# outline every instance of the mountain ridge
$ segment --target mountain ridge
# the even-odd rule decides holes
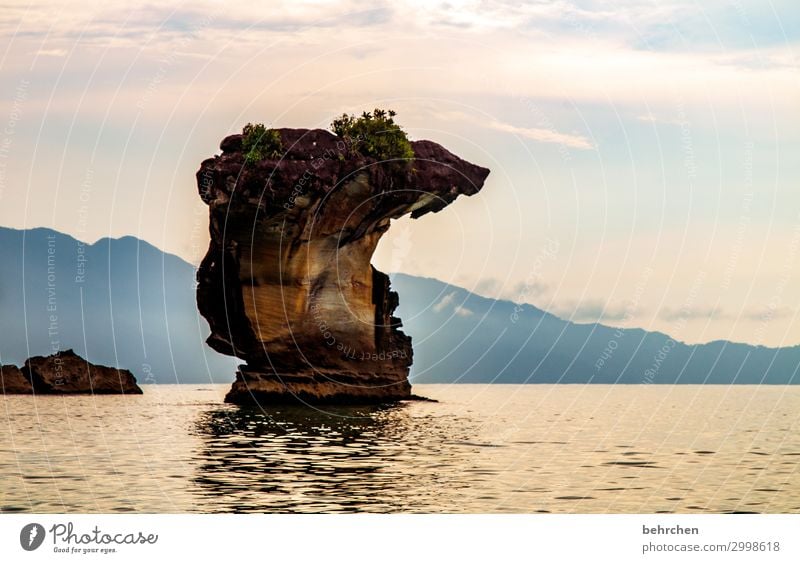
[[[18,266],[0,271],[0,328],[5,336],[0,341],[0,361],[19,365],[28,357],[73,348],[93,363],[130,369],[142,383],[173,382],[228,382],[237,366],[235,360],[218,355],[205,346],[207,326],[196,310],[193,288],[196,268],[176,255],[163,252],[150,243],[129,235],[117,238],[103,237],[92,243],[85,243],[73,236],[45,227],[18,229],[0,227],[0,260]]]
[[[800,348],[800,343],[786,346],[771,346],[734,340],[716,339],[699,342],[690,342],[684,341],[658,330],[649,330],[638,326],[626,328],[609,323],[586,321],[577,321],[566,319],[558,315],[527,302],[520,302],[509,299],[490,297],[463,287],[431,277],[408,274],[403,272],[389,272],[390,277],[401,276],[406,276],[422,280],[427,280],[447,285],[452,288],[462,290],[469,293],[477,298],[492,302],[506,302],[523,308],[529,308],[558,320],[580,326],[591,326],[596,325],[615,330],[642,331],[651,334],[672,338],[675,342],[688,346],[700,346],[721,343],[749,346],[769,350],[777,350],[791,348]]]
[[[506,383],[639,383],[794,384],[800,364],[800,345],[773,347],[719,340],[689,345],[660,332],[595,323],[574,323],[530,304],[490,298],[433,278],[392,273],[392,287],[400,294],[398,310],[406,333],[413,338],[414,358],[410,376],[415,383],[491,382]],[[0,270],[0,363],[21,364],[27,357],[53,353],[47,329],[47,235],[55,236],[56,297],[58,301],[59,343],[63,349],[73,348],[93,362],[132,370],[141,383],[228,383],[233,380],[238,361],[213,352],[204,343],[211,331],[197,312],[194,296],[196,266],[135,236],[105,237],[83,247],[88,256],[86,282],[77,285],[74,280],[79,239],[45,227],[22,229],[0,228],[0,260],[19,267]],[[81,320],[79,287],[91,315]],[[659,360],[659,350],[671,341],[675,346]],[[22,271],[23,235],[25,239],[25,267]],[[444,306],[438,307],[445,297],[455,293]],[[24,302],[29,312],[24,320]]]
[[[794,381],[800,361],[800,346],[773,348],[717,340],[700,344],[686,344],[660,332],[650,332],[640,328],[621,328],[595,323],[572,323],[532,305],[520,305],[473,294],[465,289],[429,278],[393,274],[392,283],[401,296],[398,311],[414,341],[415,357],[420,360],[411,374],[419,381],[447,381],[450,376],[437,367],[438,358],[446,354],[448,368],[459,375],[459,381],[547,382],[654,383],[787,383]],[[428,295],[427,303],[417,301],[417,295]]]

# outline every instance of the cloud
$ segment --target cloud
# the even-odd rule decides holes
[[[556,144],[582,150],[595,150],[594,146],[588,138],[580,135],[561,132],[552,127],[522,127],[505,122],[498,119],[487,119],[483,116],[470,115],[459,111],[443,112],[439,111],[439,117],[454,120],[459,120],[483,127],[512,134],[539,142]]]
[[[549,311],[557,316],[573,321],[582,322],[617,321],[630,320],[631,313],[625,306],[610,305],[606,302],[599,299],[588,299],[578,302],[565,302],[548,307]]]
[[[745,309],[740,312],[726,311],[718,308],[703,306],[685,307],[679,309],[663,308],[658,315],[661,320],[677,323],[684,321],[709,319],[714,320],[729,320],[768,323],[772,321],[791,318],[797,314],[794,310],[788,307],[767,306],[761,307],[753,307]]]
[[[463,306],[456,306],[454,310],[455,314],[462,317],[467,317],[471,316],[475,313],[474,312],[467,308]]]
[[[550,291],[550,286],[539,279],[534,279],[511,284],[509,280],[503,281],[493,277],[482,277],[471,288],[467,279],[465,286],[474,294],[489,298],[510,301],[514,303],[528,303],[534,305],[536,300],[540,299]]]
[[[655,124],[675,125],[678,126],[686,125],[686,119],[682,120],[660,116],[652,113],[636,116],[637,121]]]
[[[463,29],[478,33],[496,30],[518,29],[528,32],[541,31],[562,35],[577,34],[594,36],[625,31],[633,36],[632,25],[645,26],[671,21],[683,6],[675,1],[656,5],[646,0],[618,1],[595,1],[587,8],[563,0],[530,2],[521,2],[514,0],[460,0],[455,6],[453,2],[436,3],[425,0],[402,0],[396,3],[404,6],[409,18],[421,24]]]
[[[566,146],[577,149],[588,150],[592,150],[595,148],[589,140],[589,139],[583,136],[559,132],[553,129],[520,127],[497,120],[492,120],[484,125],[492,129],[510,133],[533,140],[540,142],[557,144]]]
[[[517,283],[505,297],[507,299],[516,303],[529,302],[534,298],[539,297],[547,293],[550,287],[544,282],[537,280],[531,280],[529,281],[521,282]]]
[[[710,307],[704,306],[692,307],[687,306],[676,309],[667,307],[661,309],[658,316],[662,320],[669,322],[678,322],[690,320],[705,319],[720,319],[727,318],[730,316],[717,307]]]
[[[455,299],[456,295],[456,291],[454,291],[444,296],[437,304],[433,305],[433,310],[438,313],[444,310],[450,306]]]
[[[37,55],[38,56],[62,57],[66,56],[68,52],[66,49],[61,49],[58,48],[54,49],[42,49],[38,50]]]
[[[132,9],[129,3],[119,0],[108,0],[101,6],[92,2],[72,2],[67,9],[57,2],[42,0],[34,2],[35,8],[23,5],[3,7],[7,17],[0,19],[0,35],[18,36],[17,20],[25,20],[23,35],[30,37],[47,37],[49,41],[61,37],[94,40],[105,44],[112,38],[126,37],[131,45],[141,44],[142,37],[154,32],[148,42],[184,35],[193,35],[200,29],[209,31],[247,32],[258,35],[263,42],[263,31],[291,33],[307,29],[324,29],[365,28],[387,24],[391,21],[393,12],[388,3],[347,0],[336,2],[293,1],[273,2],[268,6],[243,0],[220,2],[199,0],[191,7],[168,1],[158,5],[147,5]]]
[[[678,94],[688,103],[752,105],[761,112],[767,91],[773,108],[796,108],[796,63],[790,43],[723,51],[695,51],[697,33],[686,38],[688,49],[646,50],[636,45],[646,27],[686,17],[686,7],[676,3],[654,9],[651,2],[596,2],[588,9],[565,3],[466,2],[457,5],[408,2],[374,4],[352,0],[337,2],[276,2],[265,5],[239,0],[223,3],[199,0],[188,7],[171,2],[135,9],[119,0],[102,3],[76,2],[67,8],[54,1],[35,2],[34,7],[11,4],[0,18],[0,35],[14,38],[14,45],[27,42],[36,50],[46,36],[47,51],[72,50],[77,46],[117,50],[133,47],[142,53],[143,66],[174,52],[216,58],[209,71],[189,68],[216,88],[230,76],[228,60],[244,65],[237,91],[265,88],[260,66],[266,58],[271,61],[270,74],[282,77],[276,89],[292,101],[323,84],[336,84],[335,92],[324,91],[325,100],[361,100],[366,87],[377,98],[396,96],[398,85],[377,79],[374,69],[392,70],[402,60],[395,76],[404,89],[421,98],[456,99],[479,96],[582,102],[625,103],[673,106]],[[478,125],[544,143],[553,143],[584,151],[596,149],[589,136],[536,122],[531,128],[508,117],[494,120],[481,119]],[[69,64],[95,66],[96,54],[77,48]],[[29,68],[30,62],[18,56],[20,69]],[[450,23],[446,29],[437,26],[437,20]]]
[[[435,312],[439,313],[447,309],[452,305],[456,298],[457,292],[454,291],[447,294],[438,302],[432,307]],[[452,311],[457,315],[463,317],[468,317],[474,314],[474,312],[462,305],[456,305]]]
[[[742,317],[747,320],[761,322],[765,323],[773,320],[791,318],[797,314],[795,311],[787,307],[782,307],[768,306],[749,309],[742,313]]]
[[[485,296],[495,296],[499,290],[501,285],[499,280],[495,278],[489,277],[479,279],[472,289],[473,293]]]

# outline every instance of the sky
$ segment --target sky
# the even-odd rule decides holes
[[[90,242],[105,236],[134,235],[197,264],[207,248],[207,209],[198,197],[194,175],[201,161],[219,152],[219,141],[252,120],[276,127],[327,127],[335,116],[377,107],[392,108],[411,139],[430,139],[492,171],[482,192],[418,220],[398,219],[381,242],[373,262],[382,270],[438,278],[486,296],[527,302],[571,320],[662,331],[689,343],[725,339],[774,346],[800,344],[800,79],[797,56],[800,43],[800,5],[795,1],[449,1],[143,2],[6,2],[0,13],[0,225],[18,228],[49,226]]]

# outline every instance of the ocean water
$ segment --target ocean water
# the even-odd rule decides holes
[[[146,385],[144,396],[5,397],[0,415],[0,512],[468,512],[635,513],[750,512],[783,513],[800,511],[800,388],[777,386],[415,385],[415,392],[440,402],[412,402],[385,408],[241,408],[221,403],[228,385]]]

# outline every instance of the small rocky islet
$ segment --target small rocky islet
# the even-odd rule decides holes
[[[25,361],[22,367],[11,365],[0,365],[0,391],[7,395],[15,394],[58,395],[85,394],[143,394],[133,374],[128,370],[93,364],[70,349],[47,356],[34,356]]]

